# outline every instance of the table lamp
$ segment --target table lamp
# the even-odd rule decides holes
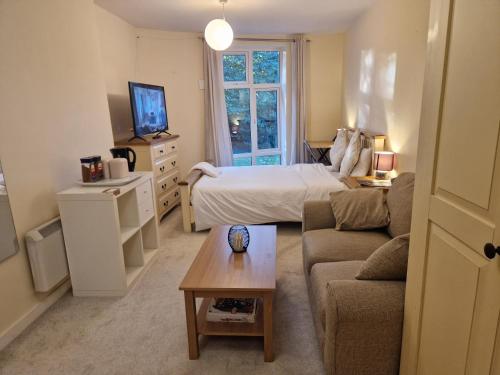
[[[392,171],[394,167],[394,159],[395,155],[394,152],[388,151],[379,151],[375,153],[374,164],[374,168],[376,173],[375,177],[378,179],[387,179],[388,172]]]

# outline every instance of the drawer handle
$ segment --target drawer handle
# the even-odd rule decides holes
[[[163,165],[161,168],[160,166],[160,170],[162,173],[165,169],[165,168]]]
[[[165,203],[164,201],[164,205],[163,203],[164,207],[168,206],[168,201],[166,201]]]
[[[175,192],[174,196],[176,197],[180,194],[178,192]]]
[[[174,146],[172,146],[172,150],[175,150],[176,147]]]
[[[166,184],[163,184],[162,187],[162,189],[166,189]]]
[[[174,177],[173,181],[176,183],[178,179],[178,177]]]
[[[164,150],[162,149],[159,151],[161,155],[162,153],[163,155]]]
[[[176,165],[176,161],[174,161],[170,163],[172,164],[170,165],[175,166]]]

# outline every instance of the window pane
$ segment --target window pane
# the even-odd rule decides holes
[[[230,130],[233,154],[250,153],[251,151],[251,137],[250,114],[250,89],[225,89],[225,96],[228,118],[228,122]]]
[[[281,163],[281,157],[278,153],[278,155],[258,156],[256,158],[256,165],[280,165]]]
[[[223,67],[224,81],[229,82],[239,82],[247,80],[246,75],[246,54],[239,54],[237,55],[223,55]]]
[[[238,166],[236,167],[245,166],[251,166],[252,164],[252,158],[250,157],[242,157],[240,158],[234,158],[233,162],[233,166]]]
[[[271,149],[278,148],[278,123],[277,118],[278,114],[277,107],[277,90],[265,91],[259,91],[256,92],[257,116],[257,125],[258,147],[260,149]]]
[[[264,83],[280,83],[280,55],[279,51],[253,51],[253,80],[255,84]]]

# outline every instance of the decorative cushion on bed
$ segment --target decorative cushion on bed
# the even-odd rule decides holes
[[[359,188],[334,192],[330,193],[330,201],[336,222],[336,230],[364,230],[384,227],[389,224],[389,212],[385,200],[383,191],[378,189],[365,189]]]
[[[372,149],[370,148],[365,148],[361,150],[361,151],[359,159],[357,163],[352,171],[350,175],[353,176],[361,177],[363,176],[367,176],[370,170],[372,161]]]
[[[349,144],[345,152],[344,158],[342,160],[340,168],[340,175],[345,176],[349,176],[352,170],[353,170],[359,159],[362,146],[361,139],[361,135],[359,130],[356,130],[350,139]]]
[[[207,162],[202,162],[195,164],[190,170],[190,171],[194,170],[198,170],[202,171],[205,175],[212,177],[217,177],[220,175],[220,171],[214,166],[211,164]]]
[[[408,233],[394,238],[381,246],[363,263],[356,277],[359,280],[406,280],[410,234]]]
[[[340,166],[345,154],[345,152],[349,143],[348,135],[348,131],[345,129],[338,129],[336,138],[334,143],[330,150],[329,154],[332,167],[332,171],[338,172],[340,170]]]

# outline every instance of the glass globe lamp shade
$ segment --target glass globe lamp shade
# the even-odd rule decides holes
[[[233,31],[231,27],[228,22],[223,19],[215,19],[208,23],[205,29],[204,36],[207,43],[211,48],[218,51],[226,50],[232,44],[233,38]]]

